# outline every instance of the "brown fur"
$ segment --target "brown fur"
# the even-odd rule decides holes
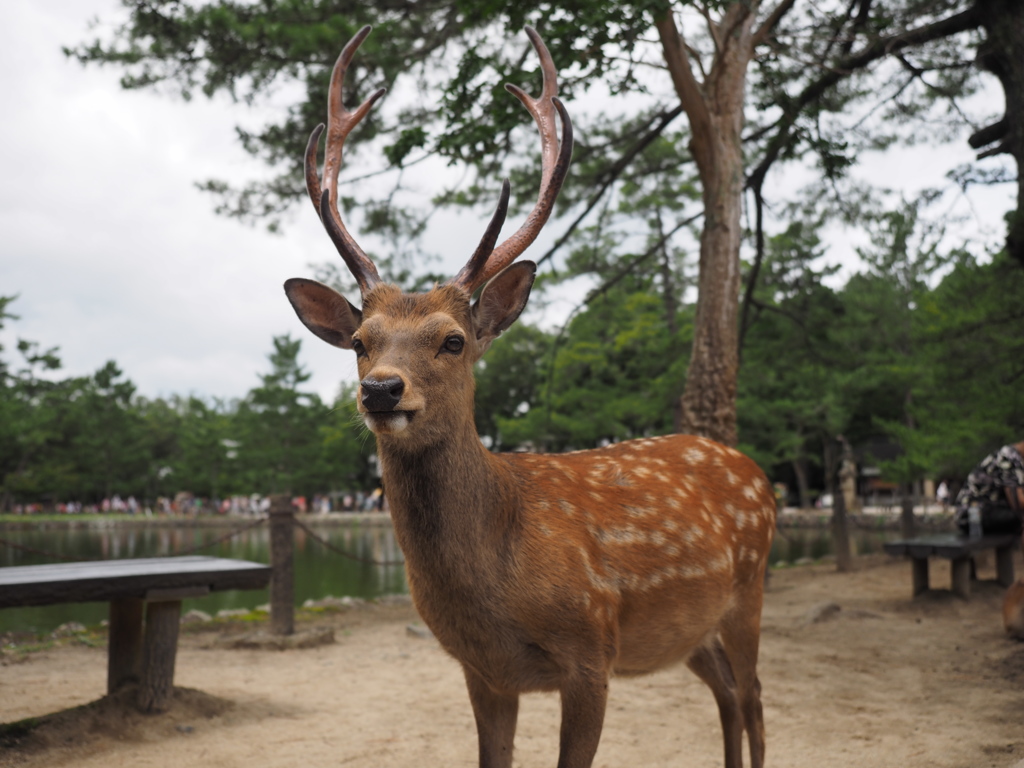
[[[529,291],[526,262],[494,278],[475,308],[463,290],[447,285],[421,295],[407,295],[388,285],[375,288],[365,296],[361,322],[345,320],[336,335],[365,346],[358,360],[362,380],[401,378],[404,392],[393,413],[366,413],[375,434],[397,539],[406,557],[408,581],[416,607],[443,647],[463,665],[477,722],[481,766],[510,768],[519,694],[530,691],[560,691],[563,715],[559,768],[589,768],[602,730],[608,680],[614,674],[644,674],[681,661],[710,686],[721,711],[727,768],[740,767],[742,732],[747,731],[754,768],[763,764],[764,732],[756,667],[765,568],[775,526],[775,500],[768,481],[752,461],[736,451],[700,437],[677,435],[629,441],[594,450],[560,455],[492,454],[481,445],[473,423],[473,364],[497,334],[517,317]],[[318,307],[340,306],[337,301],[293,299],[308,326],[330,326]],[[445,345],[454,333],[466,341],[461,354],[447,354]]]

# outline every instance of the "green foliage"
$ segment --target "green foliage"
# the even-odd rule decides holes
[[[19,340],[20,367],[0,357],[0,508],[7,511],[17,502],[40,502],[48,507],[64,500],[91,503],[117,495],[149,501],[186,491],[202,498],[221,498],[230,494],[285,492],[310,495],[331,490],[370,488],[374,484],[368,459],[374,445],[355,418],[354,389],[342,388],[332,408],[301,387],[310,378],[298,361],[301,343],[286,336],[274,338],[269,371],[242,401],[232,402],[175,396],[151,400],[137,396],[134,385],[111,360],[90,377],[53,378],[61,365],[55,349],[41,350],[37,344]],[[0,323],[15,317],[5,311],[12,299],[0,299]]]
[[[533,362],[544,379],[540,383],[541,401],[510,403],[516,413],[494,416],[503,447],[527,444],[548,451],[589,448],[621,439],[672,432],[673,426],[673,404],[678,398],[678,387],[687,361],[683,350],[688,346],[690,326],[674,334],[669,332],[669,322],[659,297],[632,284],[609,292],[570,322],[566,339],[558,346],[546,341],[554,349],[551,355]]]

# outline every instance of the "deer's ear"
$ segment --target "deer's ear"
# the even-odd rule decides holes
[[[530,261],[521,261],[511,265],[493,278],[487,283],[473,308],[474,321],[478,345],[481,354],[487,349],[492,341],[515,322],[525,307],[535,278],[536,264]]]
[[[361,312],[335,290],[316,281],[300,278],[292,278],[284,283],[285,292],[298,317],[309,330],[328,343],[344,349],[352,349],[352,336],[359,327],[362,319]]]

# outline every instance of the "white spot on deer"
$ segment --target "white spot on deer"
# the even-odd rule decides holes
[[[580,553],[583,567],[592,586],[596,589],[603,592],[609,592],[613,591],[613,586],[609,580],[601,576],[594,570],[590,561],[589,552],[582,546],[578,548]]]
[[[758,493],[757,489],[750,485],[746,485],[742,491],[742,495],[746,498],[752,500],[756,500],[758,497]]]
[[[654,510],[649,507],[644,507],[632,505],[623,505],[622,509],[630,518],[643,518],[653,514]]]
[[[740,482],[740,478],[730,470],[726,469],[724,474],[727,482],[731,485],[735,486]]]
[[[708,565],[710,570],[720,572],[729,570],[730,564],[729,560],[724,554],[711,560]]]
[[[552,530],[545,525],[542,524],[537,527],[538,532],[545,536],[549,537],[553,535]]]
[[[684,578],[699,578],[706,577],[709,573],[703,568],[694,564],[689,564],[678,569],[679,571],[679,575]]]
[[[665,553],[670,557],[676,557],[681,554],[680,549],[674,544],[669,543],[663,548]]]
[[[559,500],[558,504],[561,510],[565,515],[569,516],[573,516],[576,512],[575,506],[566,500],[562,499],[564,500]]]
[[[706,454],[699,449],[692,447],[683,452],[684,459],[691,463],[702,463],[706,458]]]
[[[665,500],[669,507],[675,511],[679,511],[682,506],[680,500],[674,497],[670,497]]]
[[[641,478],[645,478],[651,474],[651,470],[644,466],[635,466],[632,471],[635,475]]]

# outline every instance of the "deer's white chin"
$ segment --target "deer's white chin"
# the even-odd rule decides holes
[[[405,412],[398,411],[387,413],[364,413],[363,418],[365,423],[370,430],[378,434],[393,434],[401,432],[406,429],[410,422],[410,415]]]

